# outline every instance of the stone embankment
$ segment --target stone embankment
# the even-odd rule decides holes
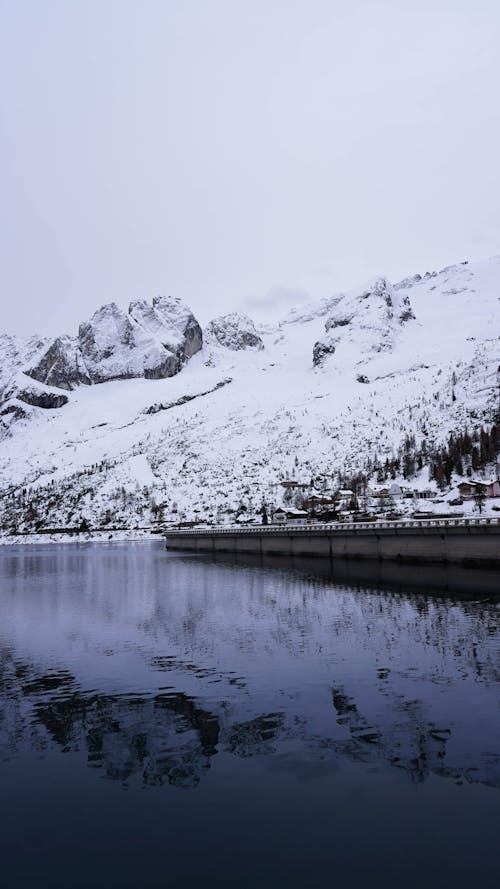
[[[167,549],[205,553],[245,553],[269,555],[326,557],[332,559],[394,560],[404,562],[445,564],[449,563],[476,566],[500,565],[500,518],[480,518],[476,519],[443,519],[333,524],[310,524],[299,527],[271,525],[241,528],[229,527],[201,527],[167,532]]]

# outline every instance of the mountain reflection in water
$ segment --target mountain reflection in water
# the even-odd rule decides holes
[[[419,788],[438,779],[463,791],[473,786],[496,793],[500,787],[500,729],[497,704],[499,673],[498,599],[492,575],[440,572],[415,577],[389,568],[390,577],[380,578],[380,567],[363,565],[356,581],[354,565],[334,567],[301,561],[291,571],[282,560],[258,562],[170,555],[157,545],[19,547],[0,556],[0,772],[21,784],[36,768],[57,770],[85,766],[86,782],[110,779],[119,788],[174,793],[176,787],[194,799],[205,785],[221,800],[222,776],[230,768],[238,780],[253,782],[253,763],[266,770],[262,786],[316,786],[319,781],[348,782],[353,768],[356,786],[374,776]]]
[[[325,698],[321,714],[297,688],[275,688],[279,711],[259,713],[259,686],[206,660],[201,666],[172,654],[154,654],[140,649],[151,676],[167,674],[174,684],[141,691],[113,693],[98,689],[87,690],[67,668],[45,671],[38,661],[22,661],[11,647],[2,649],[0,665],[0,691],[4,704],[0,730],[3,758],[18,755],[27,744],[42,750],[52,743],[63,752],[85,753],[88,765],[123,783],[138,777],[145,787],[163,783],[192,787],[202,779],[218,750],[242,757],[259,756],[282,757],[277,741],[292,743],[308,757],[325,763],[340,758],[401,770],[413,781],[424,781],[430,774],[500,786],[500,755],[487,736],[476,741],[475,748],[449,745],[457,728],[451,713],[432,718],[426,699],[429,688],[450,687],[465,679],[488,688],[499,681],[497,649],[486,644],[497,629],[497,606],[490,602],[434,600],[418,595],[406,598],[386,592],[349,592],[329,589],[326,580],[310,576],[312,565],[301,565],[309,571],[308,579],[278,574],[279,582],[287,587],[285,599],[280,599],[275,577],[268,575],[270,589],[257,599],[251,594],[238,615],[239,629],[233,638],[236,651],[282,648],[290,659],[299,659],[324,651],[326,638],[352,650],[384,654],[386,663],[371,676],[369,715],[365,714],[347,675],[338,683],[333,669],[329,704],[336,718],[333,722]],[[215,653],[218,639],[206,636],[218,630],[198,604],[184,602],[176,592],[176,622],[172,618],[172,601],[155,599],[150,604],[154,610],[137,622],[146,636],[176,636],[185,648],[187,642],[201,653],[209,641]],[[239,580],[235,571],[249,571],[245,563],[235,570],[232,560],[213,563],[185,559],[173,562],[178,570],[215,571],[218,579]],[[403,639],[407,652],[403,661],[390,653]],[[207,687],[224,685],[224,691],[204,702]],[[185,676],[198,680],[190,695],[181,688]],[[428,654],[424,662],[416,663],[417,649]],[[254,585],[255,575],[243,573],[242,579]],[[263,626],[258,613],[262,608],[267,618]],[[232,656],[226,638],[224,656]],[[105,604],[97,590],[97,606]],[[403,687],[409,680],[411,695]]]

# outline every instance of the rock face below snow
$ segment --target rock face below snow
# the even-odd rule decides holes
[[[16,398],[28,405],[45,409],[57,409],[67,404],[68,398],[66,394],[44,388],[31,386],[28,385],[18,390],[16,394]]]
[[[13,379],[17,372],[28,366],[36,355],[47,346],[47,340],[37,336],[26,338],[19,338],[6,334],[0,334],[0,403],[7,398],[7,389],[12,389]]]
[[[343,294],[330,300],[328,316],[325,325],[326,338],[316,343],[313,350],[313,365],[322,364],[327,356],[334,353],[340,345],[349,345],[357,358],[375,352],[390,351],[393,347],[398,328],[408,321],[415,318],[408,296],[395,290],[385,277],[377,279],[366,289]]]
[[[44,384],[70,390],[80,384],[90,384],[91,381],[76,339],[68,336],[63,336],[55,339],[38,356],[34,365],[26,370],[27,375]]]
[[[335,342],[332,337],[329,337],[315,343],[313,349],[313,364],[315,367],[322,366],[327,358],[331,355],[335,353]]]
[[[175,297],[154,297],[152,306],[145,301],[136,301],[130,304],[128,314],[112,302],[98,309],[89,320],[81,323],[77,338],[59,337],[43,347],[26,371],[28,375],[42,383],[70,390],[79,385],[104,382],[108,380],[141,377],[156,379],[172,376],[178,372],[186,361],[202,348],[202,332],[200,326],[187,306]]]
[[[203,340],[201,327],[188,307],[180,299],[173,297],[155,296],[151,307],[145,300],[132,302],[129,307],[129,316],[144,330],[156,339],[162,347],[176,356],[180,366],[202,348]]]
[[[21,372],[13,375],[8,386],[3,389],[0,399],[0,437],[8,434],[13,424],[20,420],[29,419],[33,414],[32,408],[41,408],[45,410],[57,409],[68,403],[68,396],[59,389],[46,386],[30,378]]]
[[[247,315],[235,312],[216,318],[209,323],[206,333],[208,342],[214,342],[226,348],[236,351],[249,348],[262,350],[264,346],[261,338],[258,334],[253,321]]]
[[[167,376],[176,372],[175,356],[165,350],[160,343],[114,303],[100,307],[89,320],[80,324],[78,338],[80,350],[91,381],[97,383],[115,379],[123,379],[150,375]]]

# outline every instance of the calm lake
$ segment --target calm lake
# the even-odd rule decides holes
[[[387,567],[374,577],[366,566],[330,573],[329,565],[280,562],[263,564],[168,553],[161,543],[39,545],[0,548],[0,884],[7,889],[54,889],[150,887],[492,887],[498,885],[500,796],[500,666],[498,576]]]

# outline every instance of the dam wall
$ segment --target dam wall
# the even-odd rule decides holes
[[[494,518],[448,520],[412,520],[396,522],[381,522],[322,524],[311,523],[304,526],[278,525],[239,527],[203,527],[167,531],[167,549],[204,553],[222,553],[318,557],[331,559],[382,560],[393,560],[401,562],[500,566],[500,519]]]

